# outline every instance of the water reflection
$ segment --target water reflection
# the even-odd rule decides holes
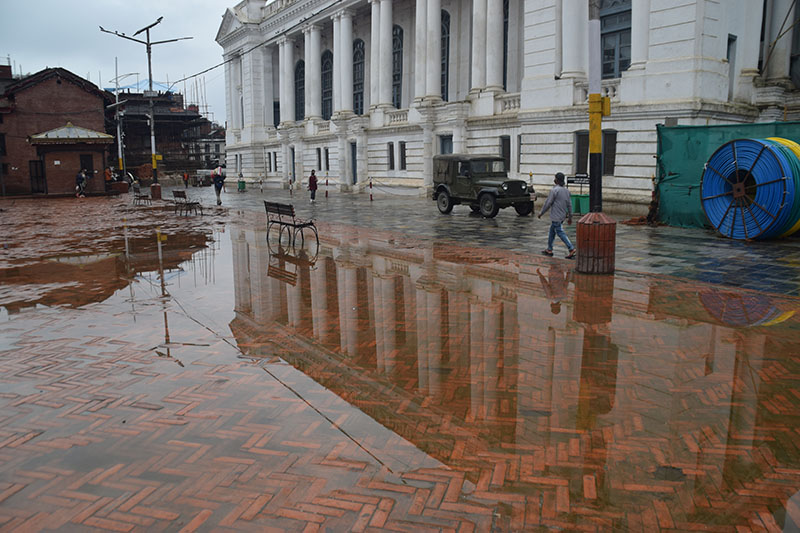
[[[795,393],[800,366],[796,301],[763,297],[736,300],[743,310],[754,306],[758,321],[732,319],[715,304],[729,295],[704,285],[637,276],[589,276],[571,273],[569,263],[537,264],[538,259],[482,250],[436,246],[367,231],[331,229],[322,236],[320,250],[270,250],[265,232],[239,227],[232,230],[236,317],[229,326],[248,357],[280,357],[437,459],[467,474],[479,498],[522,498],[547,517],[571,526],[687,528],[695,524],[740,525],[769,516],[778,524],[793,524],[785,503],[800,487],[800,437],[795,431],[800,413],[800,397]]]

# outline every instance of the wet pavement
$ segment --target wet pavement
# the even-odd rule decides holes
[[[204,216],[176,216],[169,206],[133,207],[129,198],[0,201],[0,530],[475,531],[795,531],[800,525],[800,275],[796,241],[737,244],[703,231],[618,225],[616,275],[588,276],[573,272],[573,261],[541,256],[548,223],[504,210],[492,221],[473,216],[464,206],[443,217],[429,199],[375,191],[374,197],[320,191],[318,201],[276,190],[223,194],[223,208],[214,208],[212,188],[189,188],[188,195],[206,205]],[[262,199],[295,203],[299,215],[317,219],[321,242],[285,248],[266,232]]]

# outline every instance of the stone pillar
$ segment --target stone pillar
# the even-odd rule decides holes
[[[340,44],[341,38],[341,17],[339,12],[332,16],[333,26],[333,81],[333,113],[338,113],[341,109],[341,95],[342,91],[341,84],[341,73],[340,66],[342,57],[342,48]]]
[[[273,105],[274,99],[274,92],[273,85],[274,81],[273,74],[274,70],[273,59],[273,53],[274,47],[270,46],[266,46],[262,48],[263,58],[263,68],[264,72],[263,81],[264,107],[264,124],[267,129],[273,127],[274,121],[274,109]]]
[[[340,73],[339,79],[340,83],[341,100],[340,103],[340,111],[351,113],[353,109],[353,14],[349,11],[345,10],[341,13],[340,32],[340,40],[336,42],[336,46],[341,49],[340,58],[335,64],[339,69]],[[336,70],[334,74],[336,77]]]
[[[562,53],[562,63],[561,78],[570,78],[586,79],[587,73],[587,59],[588,45],[587,41],[588,23],[588,4],[586,0],[563,0],[561,41]]]
[[[486,65],[486,85],[488,90],[497,91],[503,91],[503,56],[504,52],[503,41],[503,0],[487,0],[486,35],[486,53],[485,57]]]
[[[793,32],[790,27],[794,20],[796,8],[794,0],[773,0],[771,18],[768,35],[768,43],[772,43],[782,32],[786,32],[776,41],[773,47],[765,52],[766,70],[766,80],[776,82],[788,82],[789,78]]]
[[[734,91],[734,99],[750,103],[754,92],[754,80],[759,74],[758,66],[759,54],[760,31],[763,12],[758,3],[747,3],[745,19],[750,22],[744,26],[743,35],[739,36],[736,56],[737,67],[739,71],[739,77],[737,85]]]
[[[319,26],[311,25],[304,30],[305,38],[305,114],[307,119],[321,118],[321,38]]]
[[[423,127],[423,182],[425,187],[432,187],[433,181],[433,165],[432,158],[434,154],[433,140],[433,130],[432,125],[426,123]]]
[[[441,0],[427,0],[427,23],[428,29],[426,63],[426,99],[434,101],[441,101]],[[502,0],[500,0],[501,4],[501,16],[502,14]]]
[[[380,55],[380,0],[370,0],[371,6],[371,32],[370,55],[370,108],[377,106],[380,101],[380,69],[379,65],[381,56]]]
[[[486,75],[485,71],[486,63],[486,32],[487,0],[473,0],[472,52],[472,62],[471,91],[479,91],[486,87]]]
[[[632,5],[631,46],[631,63],[628,70],[641,70],[645,68],[649,54],[650,4],[651,0],[633,0]]]
[[[288,89],[288,85],[286,79],[286,48],[287,44],[285,39],[278,41],[279,73],[279,98],[280,118],[281,122],[285,122],[288,117],[287,97],[286,93]]]
[[[427,39],[427,0],[416,0],[415,23],[415,60],[414,83],[414,99],[417,101],[422,99],[426,93],[426,69]]]
[[[393,26],[392,21],[392,0],[381,0],[380,15],[380,56],[379,61],[380,77],[380,93],[379,104],[391,105],[392,101],[392,30]]]
[[[283,81],[286,106],[286,113],[284,113],[284,106],[281,105],[281,122],[295,123],[295,104],[294,81],[294,43],[293,39],[287,38],[284,42],[284,53],[283,55],[284,61],[281,69]]]

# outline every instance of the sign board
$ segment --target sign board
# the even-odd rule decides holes
[[[569,175],[566,179],[568,185],[574,184],[577,185],[590,185],[589,176],[586,174],[577,174],[571,177]]]
[[[143,96],[146,98],[154,98],[158,96],[158,94],[156,91],[152,91],[146,90],[147,91],[143,91]]]

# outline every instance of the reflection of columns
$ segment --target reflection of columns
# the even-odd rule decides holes
[[[631,38],[631,63],[628,70],[640,70],[645,68],[649,53],[649,40],[650,0],[633,0],[632,7]]]
[[[328,329],[328,311],[327,298],[328,294],[327,279],[327,270],[325,267],[325,260],[322,260],[316,269],[311,271],[311,297],[312,319],[313,333],[314,337],[323,341]]]
[[[395,336],[397,328],[395,310],[394,278],[373,277],[373,293],[375,316],[376,353],[377,361],[377,369],[390,377],[394,371],[395,357]]]
[[[586,0],[564,0],[561,24],[562,69],[561,78],[586,78],[586,65],[588,49],[587,39],[588,25],[588,4]]]
[[[484,325],[484,310],[479,303],[475,303],[471,302],[469,306],[470,312],[470,322],[469,363],[470,373],[469,377],[470,385],[470,405],[469,416],[475,421],[483,419],[486,413],[482,410],[484,400],[484,392],[483,369],[485,362],[483,355]]]
[[[441,101],[441,0],[427,0],[427,25],[428,29],[427,36],[426,73],[426,90],[425,94],[426,98]],[[502,39],[502,28],[501,30],[501,41]]]
[[[288,302],[288,327],[297,328],[301,326],[300,322],[302,317],[301,308],[301,289],[300,285],[292,286],[287,284],[286,286]],[[285,264],[281,267],[286,268]]]
[[[339,68],[341,72],[340,79],[340,90],[341,94],[340,111],[349,112],[353,112],[353,30],[352,13],[348,11],[343,11],[341,15],[340,34],[340,39],[337,43],[337,47],[341,50],[339,60],[336,64]]]
[[[765,52],[769,58],[766,67],[767,80],[780,80],[789,78],[791,55],[791,48],[793,37],[793,30],[789,28],[794,23],[795,5],[795,0],[773,0],[768,42],[771,43],[777,39],[770,51]],[[785,32],[779,39],[778,36],[783,32]]]
[[[471,90],[479,90],[484,88],[486,84],[485,65],[486,67],[486,20],[487,0],[473,0],[473,16],[472,39],[472,71]]]
[[[319,26],[311,25],[304,29],[305,39],[305,114],[307,119],[318,118],[321,116],[321,38]]]
[[[434,397],[438,396],[440,392],[441,342],[441,294],[438,288],[431,291],[418,287],[416,291],[418,366],[419,389],[421,393]]]
[[[503,44],[504,37],[503,20],[503,0],[487,0],[486,37],[486,81],[487,89],[499,91],[503,89],[503,59],[504,55]]]
[[[426,95],[426,69],[427,39],[427,0],[416,0],[415,25],[415,50],[414,95],[415,99],[420,99]]]
[[[380,100],[380,57],[380,0],[370,0],[371,6],[371,32],[370,55],[370,107],[374,106],[378,104]]]
[[[357,300],[357,270],[351,266],[347,266],[340,263],[337,266],[337,278],[339,290],[339,311],[342,353],[353,355],[357,354],[358,317]]]
[[[380,56],[379,60],[380,80],[380,93],[379,104],[391,104],[392,100],[392,48],[393,44],[392,29],[392,0],[380,0],[380,35],[379,39],[380,45]]]
[[[341,95],[342,91],[341,84],[341,74],[340,65],[342,62],[342,48],[340,44],[341,38],[341,18],[339,13],[335,13],[332,18],[333,22],[333,46],[334,50],[333,63],[333,112],[335,113],[341,110]]]

